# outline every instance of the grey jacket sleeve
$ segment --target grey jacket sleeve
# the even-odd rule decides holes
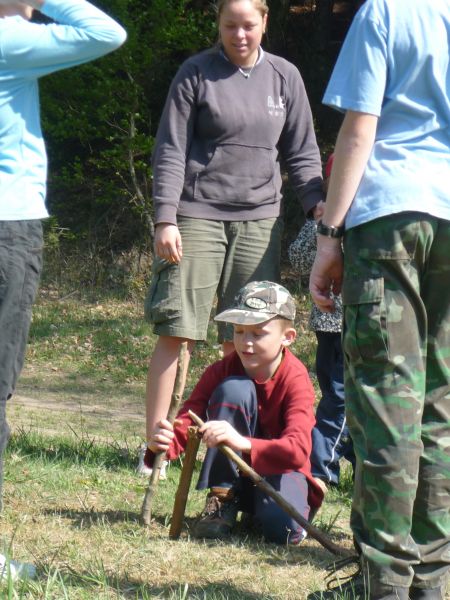
[[[177,224],[176,214],[184,183],[186,160],[191,143],[196,115],[196,94],[195,89],[198,76],[194,65],[188,61],[181,66],[170,87],[163,112],[160,121],[156,138],[156,143],[152,158],[153,176],[153,195],[155,214],[155,225],[159,223]]]
[[[290,182],[299,197],[304,211],[306,215],[320,201],[324,199],[321,159],[315,135],[311,110],[309,102],[301,75],[292,64],[286,75],[286,122],[279,143],[279,151],[287,169]]]

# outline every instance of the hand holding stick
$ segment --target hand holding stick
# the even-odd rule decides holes
[[[141,518],[143,523],[147,526],[150,524],[151,518],[152,502],[158,483],[162,464],[165,456],[165,452],[160,452],[155,457],[149,482],[145,495],[141,511]],[[167,418],[167,419],[172,424],[180,407],[183,384],[183,377],[185,369],[185,357],[187,350],[187,341],[181,343],[178,360],[175,383]]]
[[[220,444],[216,447],[229,458],[238,466],[239,470],[250,478],[256,486],[263,490],[263,492],[269,496],[299,524],[309,535],[315,539],[325,548],[335,555],[346,557],[350,556],[352,552],[345,548],[340,547],[330,540],[326,534],[314,526],[306,519],[288,502],[266,481],[255,471],[237,454],[230,448],[224,444]],[[203,420],[193,412],[189,411],[189,415],[196,424],[201,428],[204,424]]]

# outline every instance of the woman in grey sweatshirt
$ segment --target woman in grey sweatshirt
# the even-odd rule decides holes
[[[281,185],[280,160],[282,160],[305,213],[321,210],[322,190],[321,160],[314,132],[310,107],[300,73],[295,66],[283,59],[263,51],[260,45],[267,23],[268,8],[265,0],[220,0],[217,4],[220,44],[185,60],[172,82],[159,126],[153,158],[153,194],[156,226],[152,280],[146,302],[146,315],[159,337],[150,362],[147,389],[147,437],[149,441],[156,424],[166,416],[175,378],[179,347],[183,340],[189,340],[189,355],[196,340],[205,340],[212,306],[217,294],[219,311],[229,308],[238,289],[252,280],[279,280],[279,266],[281,231]],[[223,343],[225,354],[233,350],[232,331],[219,328],[219,341]]]

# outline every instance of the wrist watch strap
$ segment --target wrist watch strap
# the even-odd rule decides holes
[[[344,226],[338,227],[332,226],[328,226],[322,223],[321,219],[317,224],[317,233],[324,236],[332,238],[341,238],[343,235],[345,230]]]

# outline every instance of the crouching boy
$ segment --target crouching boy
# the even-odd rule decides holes
[[[146,454],[146,465],[151,466],[154,453],[165,451],[168,459],[172,460],[180,455],[186,447],[188,426],[192,424],[187,410],[191,410],[207,421],[200,431],[203,441],[208,447],[196,489],[209,489],[206,506],[194,529],[194,536],[204,538],[224,538],[231,534],[239,510],[251,513],[261,526],[265,539],[270,542],[299,544],[307,533],[270,498],[239,473],[233,463],[217,449],[217,444],[224,443],[237,452],[307,519],[316,511],[324,495],[310,473],[311,432],[315,422],[313,409],[314,393],[306,368],[288,349],[297,336],[294,327],[295,303],[288,291],[276,283],[263,281],[251,283],[241,289],[231,308],[217,315],[215,320],[233,323],[235,351],[207,368],[187,401],[183,405],[173,426],[166,420],[160,420],[152,436]]]

